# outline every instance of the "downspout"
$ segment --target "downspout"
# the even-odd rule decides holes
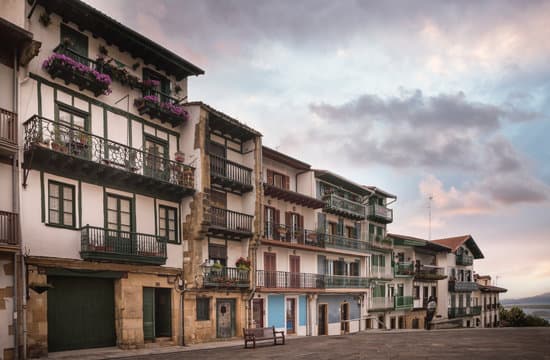
[[[13,290],[14,288],[13,307],[14,347],[14,358],[19,360],[19,323],[18,319],[19,307],[18,297],[19,295],[18,283],[17,279],[18,275],[17,256],[19,251],[15,251],[13,260],[14,264]],[[15,225],[17,230],[15,235],[18,242],[19,249],[21,248],[20,225],[20,214],[18,214],[18,184],[17,174],[18,166],[18,154],[19,151],[18,146],[12,161],[12,211],[18,215],[18,220]],[[17,49],[14,49],[13,56],[13,103],[12,108],[14,113],[18,114],[18,54]],[[19,138],[18,119],[16,115],[16,123],[17,137]]]

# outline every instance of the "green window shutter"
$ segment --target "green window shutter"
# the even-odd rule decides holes
[[[318,213],[318,232],[323,234],[326,233],[326,214],[322,213]]]
[[[385,267],[385,256],[383,255],[379,255],[380,257],[380,265],[381,267]]]
[[[154,316],[154,310],[155,288],[151,288],[143,287],[143,323],[144,339],[150,340],[155,338],[155,334],[154,323],[155,325]]]
[[[339,218],[338,220],[337,229],[338,235],[343,236],[344,234],[344,222],[342,218]]]
[[[374,266],[378,266],[378,255],[373,255],[372,258],[372,265]]]

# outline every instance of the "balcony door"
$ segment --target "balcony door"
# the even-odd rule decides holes
[[[290,242],[296,243],[297,242],[303,242],[302,240],[303,216],[297,213],[287,212],[285,215],[285,219],[289,237]]]
[[[293,288],[299,288],[300,286],[300,256],[291,255],[289,256],[290,282],[290,287]]]
[[[286,326],[287,334],[295,334],[296,332],[296,299],[294,298],[287,298],[286,301]]]
[[[227,193],[211,189],[210,195],[210,199],[211,205],[214,208],[223,209],[221,210],[212,209],[211,214],[211,224],[214,226],[225,228],[227,227],[227,213],[225,210],[227,207]]]
[[[278,240],[279,238],[278,230],[279,214],[279,210],[268,206],[264,206],[265,229],[265,237],[268,239],[273,239]]]
[[[106,246],[116,252],[121,253],[133,254],[135,251],[135,244],[132,240],[132,233],[134,226],[132,212],[132,199],[112,194],[107,194],[107,215],[106,219],[107,225],[107,242]]]
[[[264,252],[264,277],[265,287],[269,288],[273,288],[277,287],[276,264],[276,253]]]
[[[341,328],[341,332],[342,334],[346,334],[350,332],[349,325],[349,315],[350,317],[349,310],[349,303],[345,302],[340,305],[340,310]]]
[[[144,174],[148,176],[161,179],[169,182],[169,172],[167,159],[169,158],[168,153],[168,144],[160,139],[155,138],[145,135],[144,144],[146,156],[145,155]],[[127,159],[127,161],[132,162],[131,158]]]

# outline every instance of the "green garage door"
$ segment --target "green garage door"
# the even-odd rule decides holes
[[[49,352],[87,348],[114,346],[116,341],[114,322],[114,288],[112,279],[77,277],[69,277],[49,276],[47,281],[54,286],[47,292],[48,312],[48,348]]]

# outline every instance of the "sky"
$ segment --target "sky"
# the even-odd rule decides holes
[[[429,212],[431,208],[431,239],[471,234],[486,257],[475,262],[476,272],[490,275],[498,285],[509,289],[501,298],[514,298],[550,292],[550,60],[550,1],[461,1],[259,0],[118,0],[85,0],[88,3],[171,50],[205,70],[205,75],[189,79],[189,100],[201,100],[263,133],[263,144],[310,163],[314,168],[331,170],[361,184],[374,185],[396,195],[393,221],[387,231],[429,239]]]

